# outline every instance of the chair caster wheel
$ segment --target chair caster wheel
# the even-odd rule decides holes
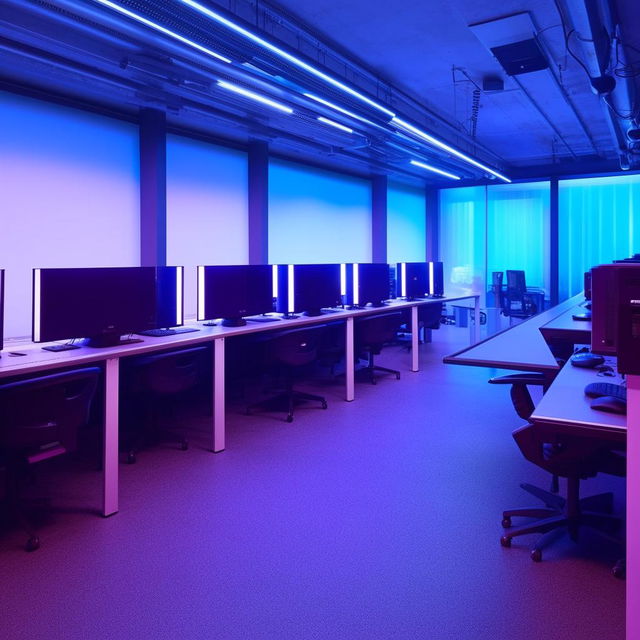
[[[322,409],[325,410],[328,408],[328,405],[326,401],[323,401],[321,407],[322,405]]]
[[[374,379],[372,379],[371,382],[372,385],[376,385],[377,383],[378,382]]]
[[[136,463],[137,458],[134,452],[128,452],[127,456],[126,457],[126,463],[128,464],[132,464]]]
[[[502,536],[500,539],[500,543],[503,547],[507,548],[511,547],[511,538],[507,536]]]
[[[180,444],[180,450],[185,451],[187,451],[189,446],[187,441],[185,440],[183,440]]]
[[[542,552],[541,550],[536,548],[531,551],[531,559],[535,562],[541,562],[542,560]]]
[[[25,550],[28,552],[32,552],[36,550],[40,547],[40,542],[38,536],[34,536],[36,535],[30,537],[27,541],[25,545]]]
[[[287,423],[292,423],[293,421],[293,416],[291,415],[287,415],[286,420]]]
[[[619,560],[612,569],[613,576],[619,579],[626,579],[626,566],[624,560]]]
[[[510,517],[503,517],[501,525],[502,523],[503,528],[509,528],[512,526],[512,522]]]
[[[399,380],[400,380],[400,375],[398,372],[396,375],[396,379]]]

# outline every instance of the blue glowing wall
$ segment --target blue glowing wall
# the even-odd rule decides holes
[[[461,188],[444,189],[440,191],[439,260],[444,261],[444,273],[445,293],[453,295],[463,295],[473,293],[480,293],[484,305],[486,262],[486,200],[485,187],[465,187]]]
[[[269,263],[314,263],[371,262],[371,185],[369,181],[288,162],[272,160],[269,166]]]
[[[407,262],[421,262],[426,260],[426,206],[424,189],[390,182],[387,191],[387,259],[388,263]]]
[[[548,295],[550,291],[549,230],[550,189],[548,181],[531,183],[495,185],[487,187],[487,282],[491,283],[491,273],[495,271],[504,271],[512,269],[525,271],[527,286],[542,288]]]
[[[2,130],[0,137],[0,201],[2,240],[3,247],[0,265],[6,269],[5,336],[25,336],[31,333],[31,273],[33,267],[139,266],[139,165],[138,130],[135,125],[81,111],[0,92],[0,119]]]
[[[559,186],[559,287],[560,299],[567,298],[583,290],[583,273],[593,266],[629,256],[640,251],[640,175],[624,175],[611,177],[560,181]]]
[[[248,264],[248,166],[246,153],[170,134],[167,138],[167,264],[185,265],[185,317],[196,317],[196,265]]]

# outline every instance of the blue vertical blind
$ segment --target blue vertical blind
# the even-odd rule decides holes
[[[423,262],[426,258],[426,198],[424,189],[390,182],[387,191],[387,259],[388,263],[407,262]]]
[[[630,256],[640,250],[640,175],[625,175],[612,177],[568,180],[559,182],[559,293],[561,299],[565,299],[583,290],[583,273],[593,266]]]
[[[548,181],[531,183],[497,185],[487,186],[487,282],[491,283],[491,272],[514,269],[525,271],[527,286],[542,288],[548,294],[550,290],[549,231],[550,188]]]
[[[482,186],[445,189],[440,191],[440,229],[439,248],[440,258],[444,263],[445,292],[452,295],[462,295],[472,293],[480,294],[484,302],[486,263],[486,189]]]

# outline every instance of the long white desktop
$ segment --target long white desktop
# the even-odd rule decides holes
[[[211,448],[214,453],[225,449],[225,340],[236,336],[268,331],[279,330],[340,320],[345,322],[345,401],[353,401],[355,397],[354,318],[410,308],[412,321],[411,371],[419,371],[418,306],[447,303],[473,298],[475,323],[471,341],[479,340],[480,313],[479,296],[473,294],[407,301],[391,301],[387,306],[348,310],[342,309],[318,316],[305,316],[266,323],[249,323],[240,327],[206,326],[198,324],[200,331],[157,338],[144,338],[141,342],[102,348],[83,347],[70,351],[52,352],[43,350],[41,344],[30,343],[11,346],[2,352],[0,359],[0,379],[95,363],[104,363],[103,464],[103,485],[102,516],[108,516],[118,511],[118,448],[119,358],[213,342],[213,370]]]

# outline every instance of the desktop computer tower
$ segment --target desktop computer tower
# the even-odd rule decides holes
[[[630,262],[600,265],[591,269],[592,328],[591,349],[593,353],[605,355],[617,355],[617,339],[621,288],[622,283],[640,273],[640,264]]]

